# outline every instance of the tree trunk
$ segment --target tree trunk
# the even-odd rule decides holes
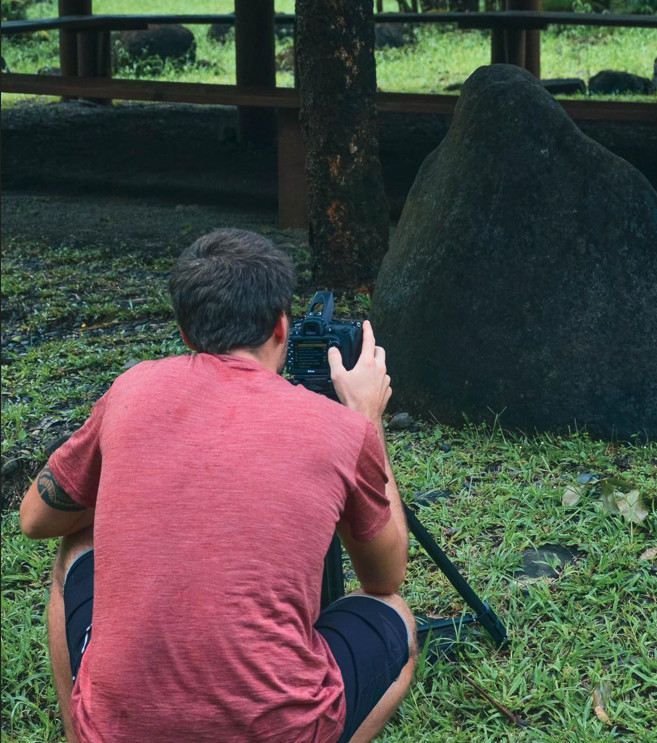
[[[371,288],[388,245],[389,225],[389,210],[384,191],[379,155],[377,114],[375,105],[376,77],[374,47],[373,0],[296,0],[296,50],[301,100],[300,120],[306,147],[306,167],[310,200],[309,211],[309,231],[313,276],[318,288],[344,289]]]

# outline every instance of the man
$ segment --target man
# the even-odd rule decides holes
[[[376,346],[370,324],[364,323],[362,353],[354,369],[347,373],[335,348],[329,355],[332,379],[343,406],[281,378],[286,354],[295,277],[291,260],[260,235],[236,230],[219,230],[200,239],[182,255],[169,283],[183,341],[198,353],[142,363],[121,375],[95,406],[87,422],[53,455],[23,498],[20,525],[31,538],[62,536],[49,607],[49,636],[53,669],[68,741],[122,743],[230,741],[342,742],[371,740],[398,706],[409,687],[416,655],[414,618],[396,593],[406,569],[407,533],[401,504],[383,444],[382,415],[391,393],[383,349]],[[323,561],[336,527],[362,585],[362,592],[339,600],[319,614]]]

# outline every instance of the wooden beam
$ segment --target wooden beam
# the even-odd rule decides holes
[[[384,112],[397,112],[421,114],[452,115],[458,98],[456,95],[392,93],[378,92],[376,96],[377,110]]]
[[[657,103],[637,102],[598,101],[578,100],[563,100],[558,101],[573,120],[578,121],[582,120],[591,121],[616,121],[657,124]]]
[[[106,97],[114,99],[162,102],[247,106],[270,108],[299,108],[298,90],[290,88],[263,88],[197,83],[183,83],[141,80],[65,77],[12,73],[1,73],[0,84],[2,92],[21,93],[39,95],[65,95],[89,97]]]
[[[634,27],[657,28],[657,16],[639,15],[625,15],[574,13],[542,12],[512,10],[499,12],[426,14],[441,18],[432,22],[456,22],[462,28],[477,28],[484,29],[501,28],[544,29],[553,24],[610,27]]]
[[[636,14],[612,14],[516,11],[470,13],[460,12],[405,14],[386,14],[385,23],[410,23],[419,25],[439,23],[457,23],[460,27],[488,29],[497,28],[535,28],[544,29],[553,24],[608,27],[630,27],[657,28],[657,16]],[[187,15],[98,15],[93,16],[71,15],[66,17],[4,22],[0,30],[3,35],[12,35],[40,30],[55,30],[59,29],[78,30],[93,28],[100,30],[133,30],[146,28],[150,24],[177,24],[186,25],[220,23],[235,23],[235,16],[223,14]],[[294,15],[277,14],[274,19],[275,24],[294,24]]]
[[[105,30],[142,30],[153,24],[160,25],[191,25],[220,23],[230,25],[235,24],[235,14],[212,14],[158,15],[154,14],[138,15],[114,15],[104,14],[88,15],[72,13],[64,17],[35,19],[23,21],[14,21],[3,23],[1,31],[3,35],[13,35],[41,30],[51,31],[63,28],[69,30],[86,30],[90,29]],[[294,16],[287,14],[276,14],[274,22],[281,25],[294,23]]]
[[[16,73],[1,73],[0,78],[1,92],[40,95],[63,95],[161,102],[248,106],[272,108],[300,108],[299,91],[293,88],[242,88],[238,86],[134,80],[47,76]],[[583,101],[564,100],[559,102],[575,120],[600,120],[657,123],[657,104],[649,102]],[[376,93],[377,108],[381,111],[405,113],[451,115],[459,96],[424,94]]]

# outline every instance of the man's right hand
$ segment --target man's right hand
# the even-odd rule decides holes
[[[385,351],[382,347],[376,346],[373,332],[370,321],[364,321],[363,328],[362,350],[356,365],[349,372],[343,367],[340,351],[336,348],[329,348],[328,357],[333,385],[340,401],[348,407],[362,413],[374,423],[377,427],[381,427],[381,418],[392,393],[389,376],[386,371]]]
[[[384,348],[376,346],[373,331],[369,320],[363,323],[363,338],[361,354],[354,368],[348,372],[343,366],[340,351],[336,348],[330,348],[328,356],[333,384],[340,401],[348,407],[362,413],[374,423],[383,446],[387,481],[385,492],[390,502],[391,518],[376,537],[366,542],[355,541],[348,523],[339,524],[338,532],[344,546],[351,558],[354,569],[365,591],[374,594],[391,594],[397,591],[404,578],[408,548],[407,526],[398,490],[385,446],[382,416],[392,392],[385,362]]]

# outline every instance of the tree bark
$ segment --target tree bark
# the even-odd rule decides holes
[[[339,289],[371,288],[388,245],[389,227],[389,207],[385,196],[379,155],[377,114],[375,102],[376,78],[372,0],[296,0],[296,50],[301,101],[300,121],[306,148],[306,168],[309,192],[309,233],[314,282],[326,288]]]

